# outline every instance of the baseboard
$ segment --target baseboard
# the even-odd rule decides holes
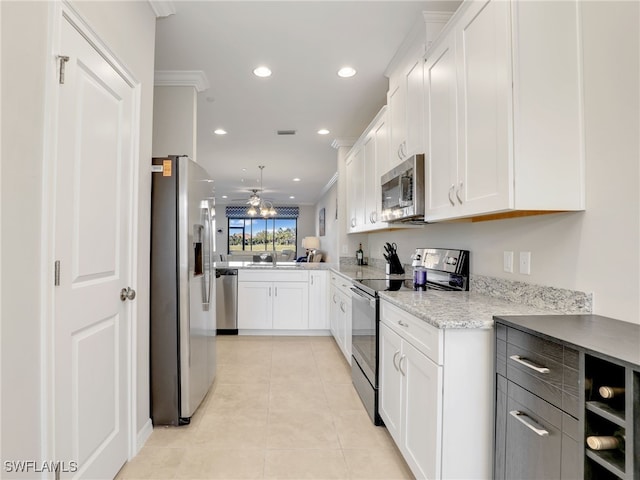
[[[137,435],[136,451],[136,455],[138,454],[152,433],[153,431],[153,425],[151,419],[150,418],[140,430]]]
[[[245,329],[241,329],[237,331],[239,336],[247,335],[256,336],[331,336],[330,330],[261,330]]]

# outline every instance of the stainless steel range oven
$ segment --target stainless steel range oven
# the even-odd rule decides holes
[[[352,290],[352,381],[370,417],[375,425],[384,425],[378,413],[378,361],[379,343],[378,345],[380,311],[378,291],[396,291],[400,290],[413,291],[417,289],[411,280],[385,278],[381,279],[373,279],[355,280]],[[468,291],[468,264],[469,252],[462,250],[432,249],[419,249],[422,260],[421,266],[427,273],[426,286],[418,289],[423,290],[433,289],[451,291]]]

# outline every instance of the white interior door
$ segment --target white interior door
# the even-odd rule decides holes
[[[54,349],[55,454],[58,461],[77,462],[78,471],[62,473],[62,477],[101,479],[114,477],[128,457],[128,349],[131,300],[120,300],[121,288],[130,286],[131,270],[131,167],[134,160],[132,144],[135,126],[133,120],[135,91],[66,18],[61,26],[61,53],[69,58],[64,67],[64,83],[59,85],[58,137],[55,220],[55,255],[60,264],[60,281],[55,290]]]

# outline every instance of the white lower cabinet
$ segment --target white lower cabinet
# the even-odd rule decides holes
[[[309,330],[329,330],[329,316],[328,312],[329,302],[329,283],[328,278],[329,276],[327,271],[314,271],[309,273]]]
[[[336,342],[349,364],[351,364],[351,344],[352,338],[351,305],[350,282],[335,274],[331,274],[330,297],[330,330]]]
[[[379,343],[380,406],[379,412],[388,430],[416,478],[436,479],[473,478],[491,478],[492,472],[492,372],[493,343],[490,329],[438,329],[383,300],[381,304],[381,317]]]
[[[238,282],[238,330],[305,330],[309,328],[309,299],[308,272],[304,271],[298,272],[279,271],[274,269],[267,271],[250,271],[240,270]],[[268,277],[272,281],[265,281]]]
[[[438,413],[442,407],[438,404],[441,400],[442,368],[384,324],[380,324],[380,383],[381,387],[380,414],[392,437],[402,452],[413,473],[419,478],[439,478],[439,444],[438,440],[439,430]]]

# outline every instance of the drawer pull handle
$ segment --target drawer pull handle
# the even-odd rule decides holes
[[[406,355],[402,355],[399,360],[398,363],[399,370],[402,375],[405,376],[406,376],[406,371],[403,371],[402,366],[402,362],[405,358],[406,360]]]
[[[400,320],[398,320],[398,324],[403,327],[408,327],[410,326],[406,323]]]
[[[518,355],[513,355],[509,357],[515,361],[519,363],[540,373],[549,373],[549,369],[545,367],[540,367],[533,364],[523,359]]]
[[[398,356],[400,353],[400,351],[396,351],[394,355],[393,354],[392,362],[394,366],[394,367],[397,371],[399,370],[399,366],[396,364],[396,360]]]
[[[513,417],[540,436],[548,436],[550,433],[542,428],[538,428],[530,418],[525,414],[517,410],[514,410],[509,412]],[[530,420],[525,420],[526,417]]]

